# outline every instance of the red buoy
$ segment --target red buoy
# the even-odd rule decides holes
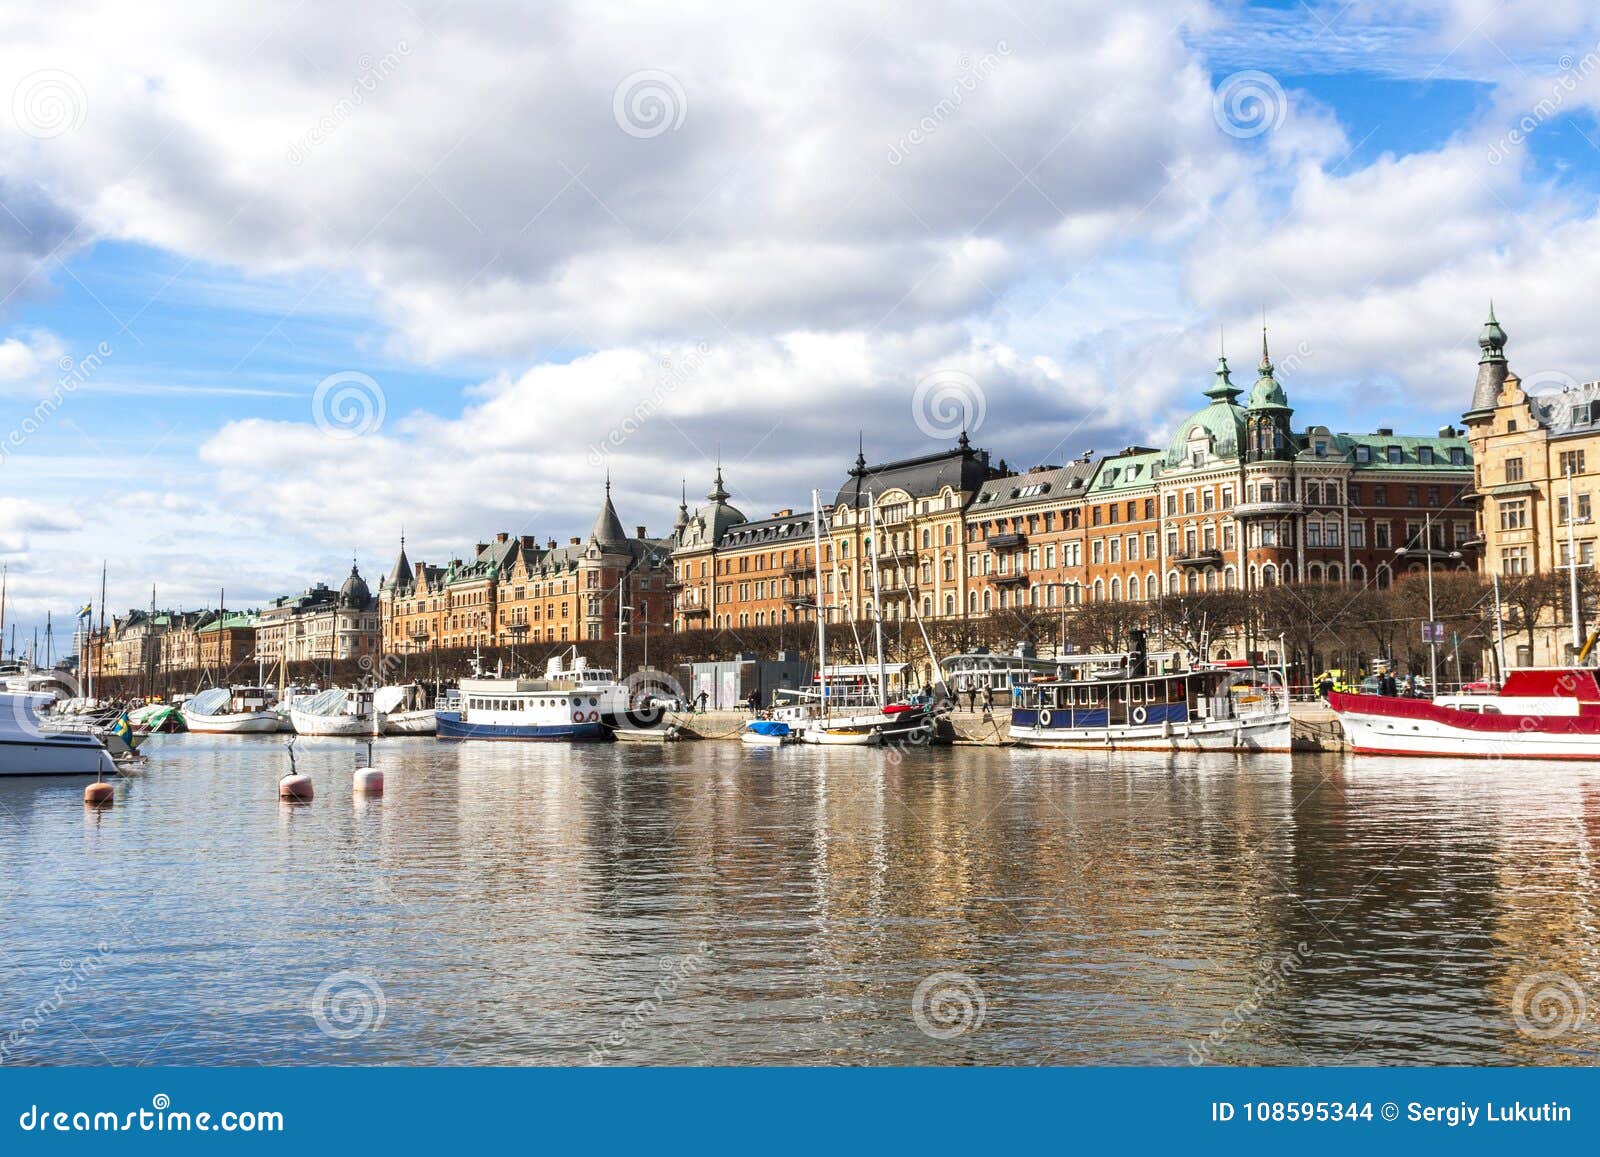
[[[83,798],[86,806],[103,807],[110,806],[114,800],[114,788],[112,784],[100,781],[88,785],[85,789]]]
[[[314,791],[311,778],[307,775],[290,773],[279,780],[279,799],[295,801],[309,801],[313,799]]]

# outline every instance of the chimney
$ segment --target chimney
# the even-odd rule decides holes
[[[1438,432],[1438,436],[1442,438],[1449,438],[1456,437],[1458,432],[1453,426],[1447,425],[1439,428]]]
[[[475,553],[480,554],[486,550],[488,545],[487,543],[479,542],[477,544]]]
[[[557,541],[553,537],[548,540],[548,549],[553,550],[557,548]]]
[[[1377,435],[1383,437],[1392,437],[1394,432],[1392,427],[1379,427],[1376,432]]]
[[[572,536],[569,540],[569,545],[577,546],[581,544],[581,539],[577,536]]]
[[[636,528],[636,537],[642,540],[646,538],[646,527],[642,525],[638,525]]]
[[[498,532],[496,536],[496,542],[499,544],[503,544],[507,542],[509,537],[508,532]]]
[[[537,542],[534,536],[528,535],[522,535],[520,538],[520,544],[522,548],[531,550],[537,548]]]
[[[792,508],[785,508],[774,512],[773,518],[785,518],[792,517],[793,513]]]

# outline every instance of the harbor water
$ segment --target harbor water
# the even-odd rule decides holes
[[[1595,1064],[1600,1047],[1600,769],[1588,766],[1349,759],[1341,756],[1104,754],[993,749],[750,748],[723,743],[542,745],[383,740],[374,751],[387,779],[382,798],[352,797],[356,743],[302,739],[294,751],[317,790],[310,804],[279,803],[275,784],[288,763],[278,736],[153,736],[149,769],[120,781],[110,810],[85,809],[82,780],[0,779],[0,1064],[399,1064]]]

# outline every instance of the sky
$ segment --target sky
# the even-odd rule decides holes
[[[346,576],[353,559],[376,585],[404,534],[411,559],[445,563],[502,530],[564,541],[592,525],[609,471],[622,522],[668,532],[684,485],[699,502],[720,460],[734,503],[756,518],[840,484],[861,440],[874,462],[947,448],[962,430],[1015,468],[1161,441],[1201,399],[1223,347],[1242,386],[1254,380],[1263,316],[1298,425],[1428,432],[1459,419],[1475,379],[1476,339],[1492,297],[1515,371],[1549,388],[1600,376],[1588,291],[1600,266],[1600,9],[1579,0],[1232,4],[1001,0],[999,4],[584,4],[375,0],[337,5],[76,4],[9,5],[0,20],[0,549],[12,625],[68,620],[108,576],[110,606],[245,606]]]

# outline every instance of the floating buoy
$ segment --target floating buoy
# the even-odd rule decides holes
[[[357,795],[366,795],[373,796],[382,795],[384,790],[384,774],[382,770],[372,767],[356,768],[353,779],[353,792]]]
[[[289,773],[279,780],[279,793],[280,799],[296,801],[309,801],[313,799],[314,790],[311,778],[305,774]]]
[[[112,784],[101,781],[90,784],[85,788],[83,799],[86,805],[97,807],[110,806],[114,800],[114,788]]]

